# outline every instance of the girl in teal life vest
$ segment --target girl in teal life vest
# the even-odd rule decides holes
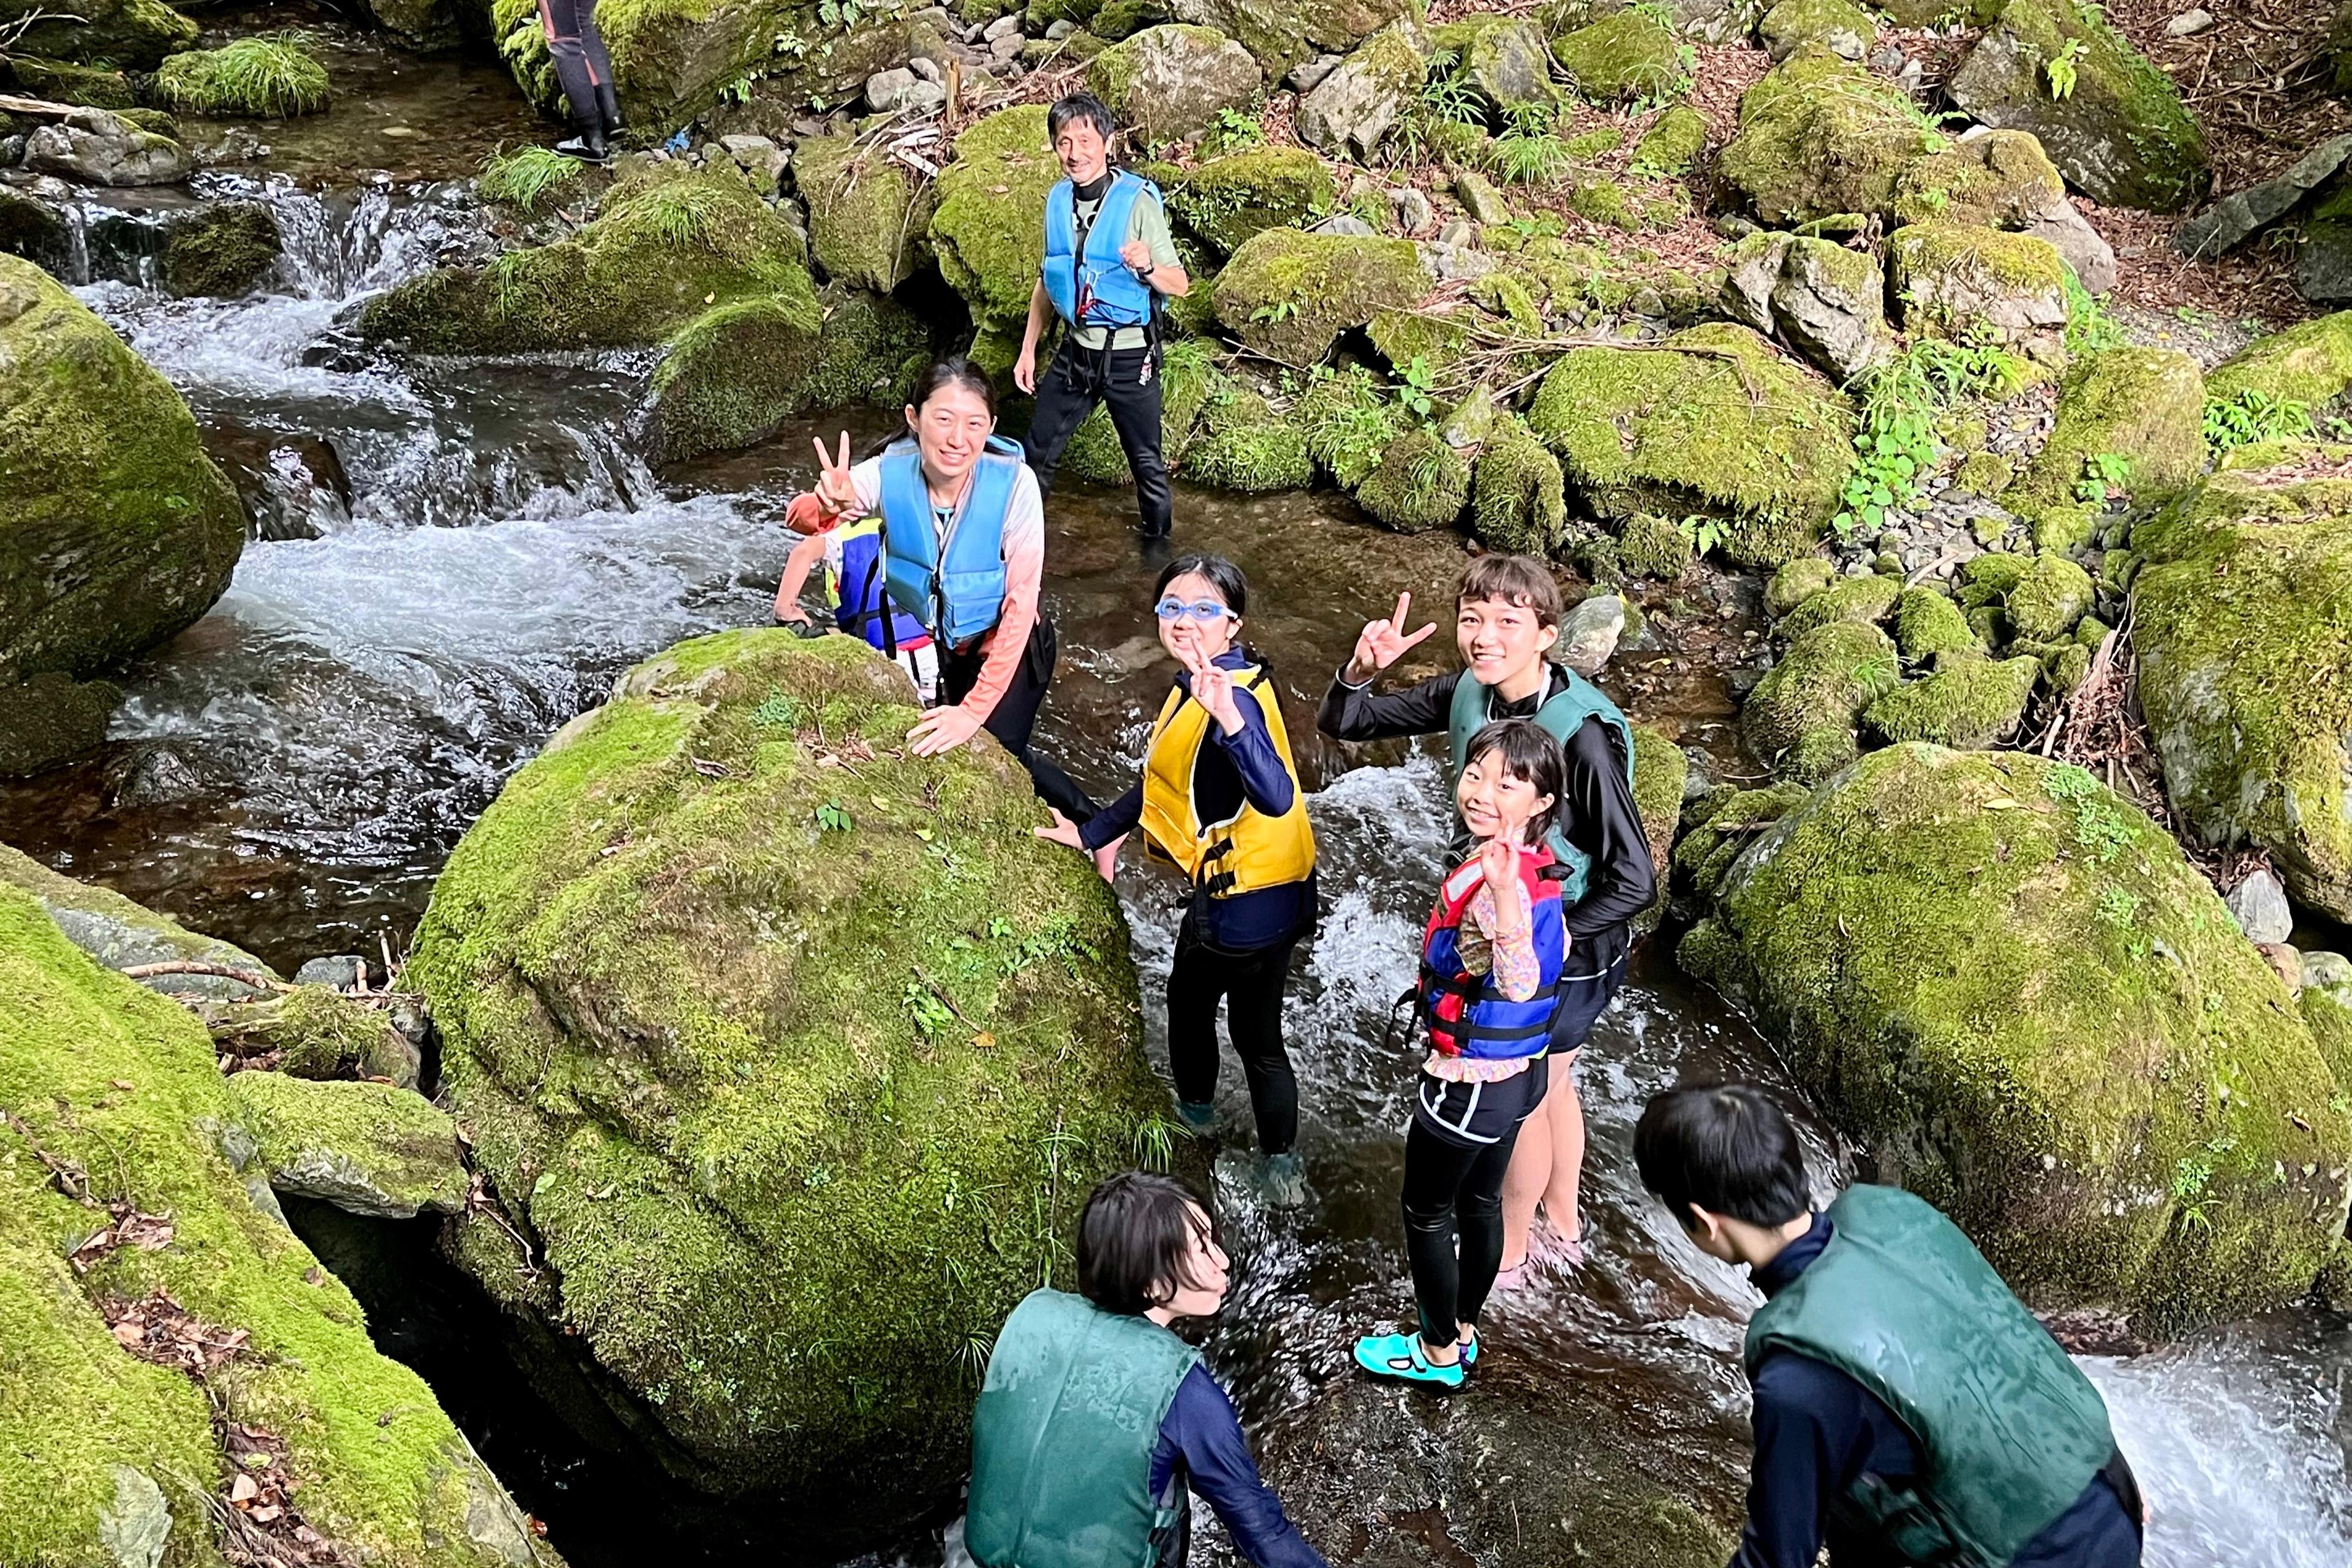
[[[880,454],[852,465],[846,431],[835,454],[815,441],[821,467],[814,493],[827,517],[836,521],[878,514],[882,520],[882,568],[888,602],[920,624],[939,647],[939,700],[908,734],[914,755],[937,755],[964,743],[983,727],[1025,766],[1040,796],[1076,822],[1090,819],[1096,805],[1056,764],[1032,751],[1030,737],[1057,657],[1055,632],[1040,605],[1045,547],[1042,495],[1015,443],[996,436],[992,389],[986,376],[967,360],[956,356],[929,368],[904,412],[909,433]]]

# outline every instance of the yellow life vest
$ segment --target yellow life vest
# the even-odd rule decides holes
[[[1206,708],[1173,686],[1156,722],[1145,765],[1140,823],[1151,855],[1183,870],[1200,889],[1215,899],[1305,880],[1315,868],[1315,846],[1280,707],[1261,667],[1248,666],[1232,672],[1238,686],[1255,696],[1294,793],[1290,809],[1278,817],[1266,816],[1244,801],[1236,815],[1223,822],[1202,824],[1192,794],[1196,760],[1213,720]]]

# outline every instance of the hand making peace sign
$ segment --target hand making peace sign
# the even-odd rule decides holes
[[[814,489],[829,514],[836,517],[856,510],[858,503],[856,489],[851,476],[850,437],[845,430],[841,433],[837,458],[820,437],[813,441],[819,461],[819,477]]]
[[[1206,710],[1228,736],[1238,734],[1244,725],[1236,701],[1232,673],[1205,658],[1195,648],[1185,647],[1178,649],[1178,657],[1191,676],[1190,695]]]
[[[1347,672],[1349,684],[1360,685],[1370,680],[1378,670],[1384,668],[1438,630],[1433,621],[1407,635],[1403,629],[1410,611],[1410,593],[1400,593],[1391,617],[1369,622],[1361,630]]]

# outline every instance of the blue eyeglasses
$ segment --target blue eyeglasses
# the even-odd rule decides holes
[[[1213,600],[1200,600],[1188,604],[1171,595],[1160,601],[1156,606],[1156,615],[1161,621],[1171,621],[1188,616],[1197,622],[1209,623],[1231,614],[1229,607],[1221,602]]]

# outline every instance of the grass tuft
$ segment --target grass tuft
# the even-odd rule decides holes
[[[527,145],[512,152],[495,154],[483,162],[477,183],[477,193],[483,201],[508,204],[527,216],[535,215],[541,203],[560,188],[578,177],[580,162],[543,146]]]
[[[165,58],[155,77],[156,94],[168,108],[207,115],[283,118],[326,110],[331,100],[327,69],[307,51],[305,36],[296,33],[238,39],[218,49],[184,52]]]

